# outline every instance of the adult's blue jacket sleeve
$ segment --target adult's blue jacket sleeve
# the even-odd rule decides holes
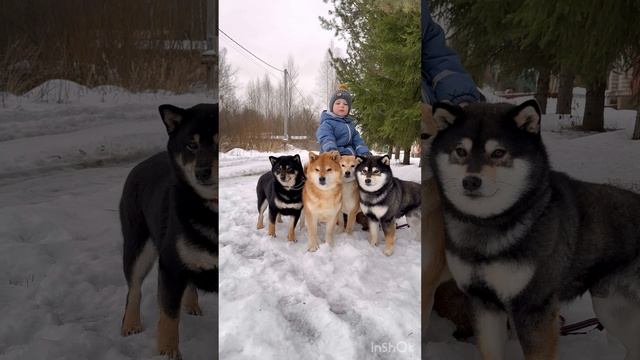
[[[482,98],[471,77],[465,70],[462,65],[459,57],[454,51],[447,47],[443,29],[433,21],[430,15],[428,0],[422,0],[421,7],[422,46],[421,53],[422,85],[423,101],[430,103],[447,100],[457,104],[464,102],[475,102]]]

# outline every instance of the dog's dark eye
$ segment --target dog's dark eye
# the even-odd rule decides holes
[[[365,169],[364,168],[361,172],[363,173],[361,174],[367,174],[367,170]]]
[[[341,164],[341,167],[345,167],[345,165],[343,164]]]
[[[460,157],[466,157],[467,155],[467,151],[463,148],[459,147],[455,149],[456,154]]]
[[[330,172],[333,170],[331,168],[326,168],[328,169],[325,171]]]
[[[287,172],[288,174],[292,174],[294,173],[294,169],[290,168],[287,168]]]
[[[193,152],[194,151],[198,150],[199,145],[198,144],[198,143],[191,141],[193,142],[188,143],[186,147],[187,147],[188,150]]]
[[[375,170],[374,169],[373,174],[377,175],[381,173],[380,172],[379,170]]]
[[[490,156],[495,159],[499,159],[505,156],[506,155],[506,151],[502,149],[497,149],[493,151]]]
[[[318,168],[316,168],[315,171],[318,172],[321,170]]]

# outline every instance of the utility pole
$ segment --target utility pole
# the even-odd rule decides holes
[[[284,141],[287,142],[289,138],[288,131],[288,126],[290,111],[290,97],[288,85],[288,72],[286,68],[284,70],[284,101],[285,107],[284,130]]]

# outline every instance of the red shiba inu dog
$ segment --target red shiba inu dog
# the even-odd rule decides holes
[[[333,233],[338,216],[341,215],[342,201],[342,176],[341,167],[339,162],[341,157],[337,151],[319,154],[309,152],[309,157],[310,161],[305,168],[307,181],[305,183],[303,191],[303,208],[308,234],[308,250],[312,252],[318,250],[317,231],[318,221],[327,222],[325,239],[328,244],[333,245]]]

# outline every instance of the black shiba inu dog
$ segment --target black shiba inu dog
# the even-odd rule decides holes
[[[360,208],[369,220],[370,241],[371,245],[377,245],[378,237],[378,224],[382,225],[385,238],[385,247],[384,254],[389,256],[393,253],[395,240],[396,220],[403,216],[407,216],[407,221],[414,232],[420,237],[420,217],[421,191],[420,184],[395,178],[392,173],[388,155],[382,156],[358,156],[358,164],[355,171],[360,193]]]
[[[172,358],[180,358],[179,347],[179,312],[181,304],[189,314],[202,315],[198,302],[196,288],[211,292],[218,291],[218,104],[200,104],[188,109],[183,109],[170,105],[163,105],[158,108],[169,135],[167,151],[155,155],[134,167],[126,179],[120,204],[120,218],[124,241],[123,264],[128,290],[125,312],[122,323],[121,334],[125,336],[142,331],[140,316],[141,284],[158,257],[159,258],[158,283],[158,295],[160,310],[158,326],[158,351]]]
[[[619,339],[627,349],[626,360],[640,359],[640,344],[637,340],[640,329],[640,225],[637,218],[640,211],[640,195],[608,185],[584,182],[552,170],[541,135],[541,116],[537,102],[530,100],[518,106],[507,104],[471,104],[464,108],[445,103],[434,104],[433,118],[441,130],[432,141],[430,162],[441,194],[446,230],[446,256],[448,265],[457,284],[470,297],[475,316],[477,341],[483,359],[504,359],[504,343],[507,338],[507,318],[512,320],[526,359],[558,359],[559,313],[560,303],[571,301],[589,290],[595,314],[608,332]]]
[[[292,156],[268,157],[272,165],[272,170],[262,175],[259,179],[256,189],[258,201],[257,205],[259,214],[257,225],[258,230],[264,227],[263,221],[265,208],[269,207],[269,223],[268,234],[275,237],[275,226],[276,220],[279,214],[292,217],[289,224],[288,241],[296,241],[295,236],[295,228],[300,218],[303,205],[302,200],[302,192],[305,181],[304,171],[302,165],[299,155]]]

